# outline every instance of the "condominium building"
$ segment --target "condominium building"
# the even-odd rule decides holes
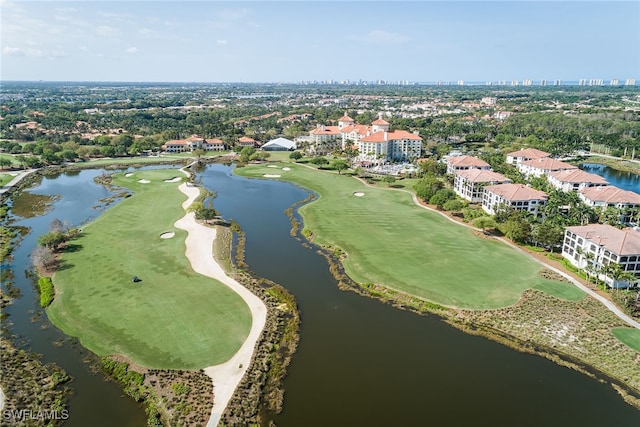
[[[606,224],[590,224],[583,226],[567,227],[565,231],[565,238],[563,244],[562,255],[578,268],[588,270],[613,288],[625,288],[637,286],[640,279],[640,230],[631,228],[623,229],[622,230]],[[619,271],[634,274],[636,279],[620,278],[613,269],[606,268],[612,264],[620,265]]]
[[[459,156],[453,156],[447,157],[445,161],[447,166],[447,174],[457,174],[458,172],[472,169],[489,170],[492,168],[487,162],[472,156],[464,155]]]
[[[550,173],[565,170],[578,169],[576,166],[553,159],[547,157],[524,161],[518,164],[517,167],[527,178],[536,177],[540,177],[544,175],[549,175]]]
[[[604,178],[598,175],[586,172],[579,169],[570,169],[548,173],[548,183],[555,188],[565,192],[582,190],[583,189],[593,187],[599,187],[608,185],[608,181]]]
[[[547,158],[551,154],[537,149],[531,148],[527,148],[506,154],[506,164],[519,164],[525,161],[534,160],[542,158]]]
[[[494,185],[510,183],[511,181],[501,174],[485,169],[472,169],[456,172],[454,180],[454,191],[461,197],[473,203],[482,202],[483,199],[484,187],[488,185]]]
[[[507,206],[520,211],[526,211],[534,215],[540,214],[539,209],[543,207],[548,199],[547,193],[534,189],[522,184],[508,183],[504,184],[485,186],[482,198],[482,206],[485,211],[492,215],[496,213],[496,209],[502,206]]]

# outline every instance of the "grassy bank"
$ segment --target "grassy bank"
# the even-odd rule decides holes
[[[369,188],[354,178],[334,173],[319,172],[297,164],[253,165],[236,169],[237,174],[250,177],[263,177],[267,175],[281,175],[278,179],[290,181],[315,191],[320,196],[317,200],[299,209],[305,220],[305,228],[314,234],[313,241],[321,246],[338,248],[347,255],[343,262],[347,273],[355,282],[379,284],[441,305],[477,309],[501,308],[515,304],[526,289],[539,289],[561,298],[579,301],[585,294],[572,285],[542,278],[540,265],[500,242],[476,237],[470,229],[452,224],[440,215],[415,206],[409,194],[384,188]],[[360,197],[353,195],[361,192],[365,195]]]
[[[634,162],[622,159],[617,159],[606,157],[592,156],[584,159],[583,163],[590,163],[603,164],[608,166],[613,169],[625,172],[630,172],[636,174],[640,174],[640,162]]]
[[[135,194],[110,209],[86,227],[78,237],[71,241],[61,260],[62,268],[55,273],[56,298],[47,311],[52,322],[66,333],[79,338],[83,345],[99,355],[122,354],[137,364],[156,369],[194,369],[221,363],[233,355],[241,345],[249,332],[251,321],[249,309],[238,295],[219,282],[195,273],[184,255],[186,232],[173,227],[173,223],[184,215],[181,205],[185,198],[177,189],[178,183],[164,181],[183,174],[174,170],[137,171],[132,174],[115,174],[113,184],[130,188]],[[165,232],[175,232],[174,238],[163,239],[159,236]],[[132,276],[138,276],[142,282],[132,283]]]

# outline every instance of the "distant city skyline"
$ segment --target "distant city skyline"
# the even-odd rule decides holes
[[[414,1],[406,2],[384,1],[286,1],[225,2],[217,1],[1,1],[0,80],[162,82],[378,82],[486,82],[511,84],[515,82],[552,85],[557,81],[573,81],[591,85],[623,84],[640,79],[640,1],[554,1],[528,2],[504,1]]]

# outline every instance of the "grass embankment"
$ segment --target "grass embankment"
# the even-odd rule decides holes
[[[14,179],[14,176],[8,173],[0,173],[0,187],[4,187],[7,184]]]
[[[174,228],[173,223],[184,215],[181,205],[185,196],[176,189],[178,184],[164,181],[183,174],[175,170],[138,171],[127,177],[123,174],[114,175],[113,183],[133,190],[134,195],[111,208],[83,230],[68,246],[61,259],[61,269],[55,273],[56,298],[47,311],[52,322],[66,333],[79,338],[83,345],[99,355],[122,354],[137,364],[156,369],[195,369],[224,362],[236,352],[248,334],[251,322],[250,311],[242,299],[222,283],[195,273],[185,256],[185,231]],[[163,239],[159,236],[165,232],[175,232],[174,238]],[[143,281],[136,283],[131,282],[134,275]]]
[[[410,194],[385,188],[370,188],[353,178],[332,173],[323,173],[295,164],[255,165],[236,169],[236,174],[252,177],[262,177],[266,174],[280,175],[280,179],[290,181],[315,191],[321,197],[300,209],[305,221],[305,228],[313,233],[314,242],[323,246],[339,248],[348,255],[343,261],[346,272],[355,282],[381,284],[444,306],[478,309],[490,309],[510,306],[516,303],[526,289],[540,289],[559,298],[581,300],[585,294],[572,285],[540,277],[542,266],[504,244],[490,239],[478,239],[469,228],[453,225],[442,216],[415,206]],[[359,192],[365,193],[361,198],[353,195]]]
[[[581,163],[588,163],[603,164],[608,166],[616,170],[626,172],[630,172],[636,174],[640,174],[640,162],[637,161],[640,160],[640,157],[636,158],[635,162],[624,159],[605,157],[594,156],[590,157],[586,157]]]
[[[640,330],[624,327],[620,328],[616,328],[612,330],[613,335],[618,339],[624,343],[631,348],[640,353]]]

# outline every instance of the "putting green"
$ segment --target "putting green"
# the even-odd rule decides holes
[[[81,235],[71,241],[63,256],[61,269],[54,276],[57,297],[47,311],[52,322],[67,334],[78,337],[83,345],[100,356],[117,353],[125,355],[135,362],[150,368],[169,369],[197,369],[226,361],[238,350],[249,333],[252,318],[249,309],[240,297],[220,282],[195,273],[185,255],[186,232],[173,227],[173,223],[184,215],[181,205],[187,198],[177,189],[178,183],[163,182],[180,174],[176,169],[168,170],[138,171],[132,176],[114,175],[114,184],[130,188],[135,194],[111,208],[82,230]],[[174,238],[162,239],[160,234],[174,232]],[[137,283],[131,282],[134,275],[142,280]],[[151,181],[145,185],[137,182],[142,179]]]
[[[348,254],[343,264],[350,277],[361,283],[376,283],[421,297],[441,305],[479,309],[501,308],[515,304],[524,290],[531,288],[539,289],[563,299],[580,300],[585,294],[572,285],[544,279],[539,274],[542,266],[514,249],[497,241],[477,237],[472,230],[453,223],[439,214],[417,207],[408,193],[381,188],[371,188],[352,177],[313,170],[298,164],[286,163],[292,170],[282,174],[281,180],[288,180],[315,191],[320,195],[319,199],[301,208],[300,212],[304,219],[305,227],[314,233],[314,241],[319,244],[339,247]],[[239,176],[259,177],[271,170],[263,164],[234,169]],[[360,198],[353,195],[360,192],[366,194]]]

